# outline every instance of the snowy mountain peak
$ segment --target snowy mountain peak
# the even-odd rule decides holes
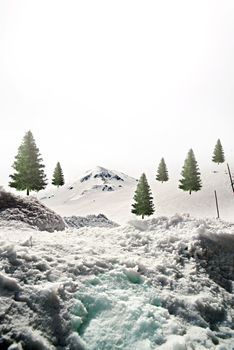
[[[110,170],[106,168],[100,166],[96,166],[94,169],[90,170],[88,170],[85,174],[80,180],[81,183],[93,179],[99,179],[103,182],[106,183],[112,181],[117,181],[121,182],[128,181],[133,181],[135,182],[136,180],[132,178],[127,175],[116,171]]]
[[[118,171],[108,169],[100,166],[97,166],[90,170],[86,171],[84,175],[76,180],[76,181],[59,188],[52,188],[44,191],[40,191],[39,198],[44,203],[58,212],[63,211],[63,215],[78,215],[76,214],[82,215],[82,213],[87,211],[92,214],[98,214],[108,208],[110,203],[117,203],[123,200],[126,196],[133,197],[133,193],[135,190],[137,181],[136,179]],[[115,205],[116,210],[119,210],[118,205]]]

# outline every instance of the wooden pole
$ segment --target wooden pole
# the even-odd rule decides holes
[[[217,194],[216,190],[214,191],[215,197],[216,206],[217,214],[217,219],[221,218],[220,217],[219,208]]]
[[[232,189],[232,190],[234,194],[234,185],[231,173],[230,168],[228,162],[227,164],[228,172],[229,176]]]

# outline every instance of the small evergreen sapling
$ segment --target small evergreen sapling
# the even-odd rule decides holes
[[[64,181],[64,177],[62,169],[60,164],[59,161],[56,165],[53,175],[52,184],[58,187],[61,186],[63,186],[65,182]]]
[[[189,191],[189,195],[190,194],[194,191],[196,192],[200,190],[202,186],[201,181],[199,169],[195,157],[194,153],[192,149],[190,149],[187,156],[186,160],[185,160],[181,175],[182,175],[182,179],[180,181],[179,188],[185,191]]]
[[[214,149],[212,161],[219,164],[220,163],[224,163],[225,159],[223,148],[221,143],[220,139],[218,139]]]
[[[13,164],[13,168],[15,169],[15,173],[9,176],[13,180],[9,182],[9,186],[14,188],[20,191],[25,190],[28,196],[31,191],[38,191],[45,188],[47,184],[45,175],[44,171],[44,167],[41,156],[35,142],[32,132],[28,131],[25,135],[21,144],[18,150],[18,153],[15,158],[15,162]]]
[[[162,182],[162,183],[165,182],[169,180],[168,172],[166,164],[164,158],[162,158],[158,167],[156,178],[156,180]]]
[[[135,193],[134,198],[135,203],[132,206],[132,213],[142,217],[143,220],[145,216],[149,216],[153,214],[154,213],[154,209],[153,198],[151,192],[150,186],[148,184],[147,179],[145,174],[143,173],[141,176],[137,185],[137,188]]]

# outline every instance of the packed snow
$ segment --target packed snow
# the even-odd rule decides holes
[[[0,221],[0,345],[6,349],[19,349],[122,350],[200,350],[205,349],[234,350],[234,302],[233,297],[234,225],[217,220],[205,219],[194,219],[187,215],[169,217],[159,217],[144,221],[134,220],[125,225],[113,227],[94,227],[68,228],[64,231],[51,233],[34,230],[25,223]],[[227,287],[222,285],[223,279],[231,284]],[[212,256],[219,251],[217,259]]]

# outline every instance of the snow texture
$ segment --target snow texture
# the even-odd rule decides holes
[[[23,222],[40,230],[52,232],[56,230],[56,231],[60,231],[65,229],[65,225],[63,220],[60,216],[50,209],[41,203],[35,198],[26,198],[20,197],[4,191],[0,191],[0,220],[12,221],[13,220]]]
[[[234,338],[233,264],[234,256],[233,243],[234,225],[217,220],[203,219],[197,220],[187,216],[176,215],[172,217],[161,217],[143,221],[133,220],[128,224],[116,227],[85,227],[77,229],[67,229],[58,233],[38,232],[23,223],[4,221],[0,229],[0,349],[17,349],[118,350],[204,350],[233,350]]]

